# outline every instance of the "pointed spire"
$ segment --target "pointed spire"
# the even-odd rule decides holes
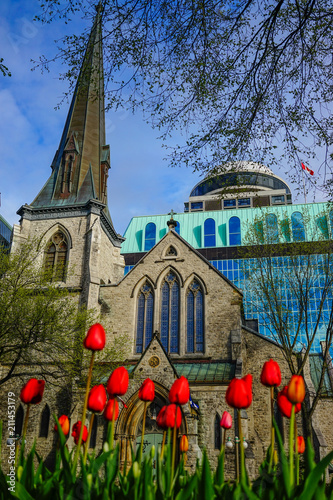
[[[42,207],[60,205],[73,205],[85,203],[94,197],[106,206],[106,213],[109,218],[107,206],[107,179],[110,166],[110,155],[109,146],[105,146],[104,81],[102,43],[102,6],[100,1],[96,8],[97,12],[91,32],[62,136],[59,146],[51,166],[52,170],[51,176],[41,191],[31,205],[35,207]]]

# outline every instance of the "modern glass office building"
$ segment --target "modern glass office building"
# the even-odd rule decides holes
[[[193,188],[183,213],[173,214],[178,234],[200,253],[227,278],[244,292],[244,319],[248,325],[266,336],[276,339],[277,335],[271,315],[267,313],[268,304],[264,302],[258,291],[255,278],[256,273],[268,273],[275,282],[278,298],[275,305],[280,304],[286,326],[292,335],[299,331],[295,348],[299,349],[308,344],[308,335],[315,330],[316,336],[311,350],[318,353],[322,351],[320,342],[325,340],[332,307],[332,293],[329,284],[333,274],[330,264],[330,251],[323,253],[323,246],[333,238],[333,211],[324,203],[314,203],[293,205],[289,186],[265,166],[251,162],[240,162],[228,166],[224,174],[217,172],[213,178],[205,179]],[[126,239],[122,246],[122,253],[125,259],[125,274],[168,232],[167,222],[170,218],[170,214],[133,217],[124,235]],[[210,211],[206,208],[215,206]]]
[[[9,248],[11,240],[12,230],[12,228],[6,220],[0,215],[0,244],[6,248]]]

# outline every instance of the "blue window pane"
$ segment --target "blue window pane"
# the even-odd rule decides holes
[[[192,202],[191,205],[191,210],[198,210],[203,208],[203,202]]]
[[[156,241],[156,225],[153,223],[149,223],[146,225],[145,232],[145,242],[144,251],[148,251],[155,245]]]
[[[250,198],[240,198],[242,199],[238,199],[238,206],[241,207],[246,206],[250,206],[251,203]]]
[[[240,220],[238,217],[234,216],[229,219],[229,244],[233,246],[242,244],[241,243],[241,235]]]
[[[193,353],[194,351],[194,296],[193,292],[189,291],[187,298],[187,352],[189,352]]]
[[[170,292],[169,286],[167,282],[165,282],[162,288],[162,295],[161,318],[161,342],[165,350],[168,352],[168,348],[169,326],[169,290]]]
[[[209,247],[216,246],[215,225],[215,220],[211,218],[205,220],[204,225],[204,245],[205,247]]]
[[[232,208],[236,207],[236,199],[230,199],[228,200],[224,200],[223,203],[224,208]]]
[[[266,217],[267,243],[271,244],[275,244],[279,242],[278,224],[276,215],[274,214],[268,214]]]
[[[197,293],[196,298],[196,351],[199,352],[203,352],[203,297],[201,292],[200,289]]]
[[[179,286],[177,282],[174,282],[171,291],[171,313],[170,336],[170,353],[177,353],[179,350],[178,346],[179,332]]]
[[[294,212],[291,216],[292,230],[293,240],[296,241],[305,241],[305,230],[304,226],[303,217],[301,213],[299,212]]]
[[[138,300],[138,306],[137,327],[137,333],[136,348],[136,352],[138,353],[142,353],[143,347],[143,340],[144,320],[145,300],[144,295],[145,294],[141,293]]]

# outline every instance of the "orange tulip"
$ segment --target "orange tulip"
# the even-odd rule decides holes
[[[180,446],[179,448],[181,453],[187,452],[189,447],[188,439],[186,435],[183,435],[180,441]]]
[[[65,436],[67,436],[69,432],[70,428],[70,425],[68,417],[65,415],[61,415],[58,420],[62,430]],[[58,428],[57,423],[54,427],[54,430],[58,432]]]
[[[304,453],[305,449],[305,441],[303,436],[298,436],[297,439],[297,452],[300,454]]]
[[[305,397],[305,385],[303,377],[299,375],[293,375],[289,383],[287,393],[287,397],[289,401],[293,404],[302,403]]]

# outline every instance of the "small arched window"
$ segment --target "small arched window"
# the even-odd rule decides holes
[[[240,220],[238,217],[234,216],[229,219],[229,243],[232,247],[233,246],[241,245],[241,231]]]
[[[328,239],[329,237],[329,233],[327,217],[325,215],[316,219],[317,226],[321,233],[324,239]]]
[[[329,219],[330,231],[330,235],[333,240],[333,211],[332,209],[329,213]]]
[[[173,272],[169,272],[163,282],[161,292],[161,342],[167,353],[179,353],[179,303],[180,289],[177,277]]]
[[[65,281],[66,275],[66,268],[68,252],[68,245],[67,240],[63,232],[57,231],[50,239],[47,245],[45,253],[45,264],[44,266],[46,271],[49,275],[51,280],[60,281]]]
[[[47,438],[48,436],[50,417],[50,410],[48,405],[46,404],[42,412],[41,417],[40,424],[39,437]]]
[[[291,216],[292,231],[293,241],[305,241],[305,230],[303,218],[302,214],[299,212],[294,212]]]
[[[95,415],[93,422],[91,434],[89,444],[89,448],[95,448],[96,446],[97,438],[98,420],[97,421],[98,417],[99,416]]]
[[[137,317],[136,353],[142,353],[143,351],[148,345],[152,338],[153,328],[153,320],[154,298],[153,291],[151,286],[147,281],[141,288],[138,298]]]
[[[145,232],[145,238],[144,251],[148,251],[155,245],[156,241],[156,226],[155,224],[151,222],[146,225]]]
[[[16,412],[15,421],[15,435],[17,436],[21,436],[22,434],[23,423],[24,417],[24,410],[21,404],[20,404]]]
[[[204,325],[203,302],[203,293],[200,285],[195,279],[189,286],[187,294],[187,352],[191,353],[204,351]]]
[[[221,447],[222,442],[221,429],[220,422],[220,418],[218,414],[216,414],[214,424],[214,445],[215,449],[220,449]]]
[[[205,220],[204,225],[204,247],[215,247],[216,245],[216,239],[215,224],[215,220],[211,218],[209,218]]]
[[[279,242],[279,238],[278,225],[277,218],[275,214],[268,214],[266,217],[266,225],[267,243],[272,244],[280,243]]]

